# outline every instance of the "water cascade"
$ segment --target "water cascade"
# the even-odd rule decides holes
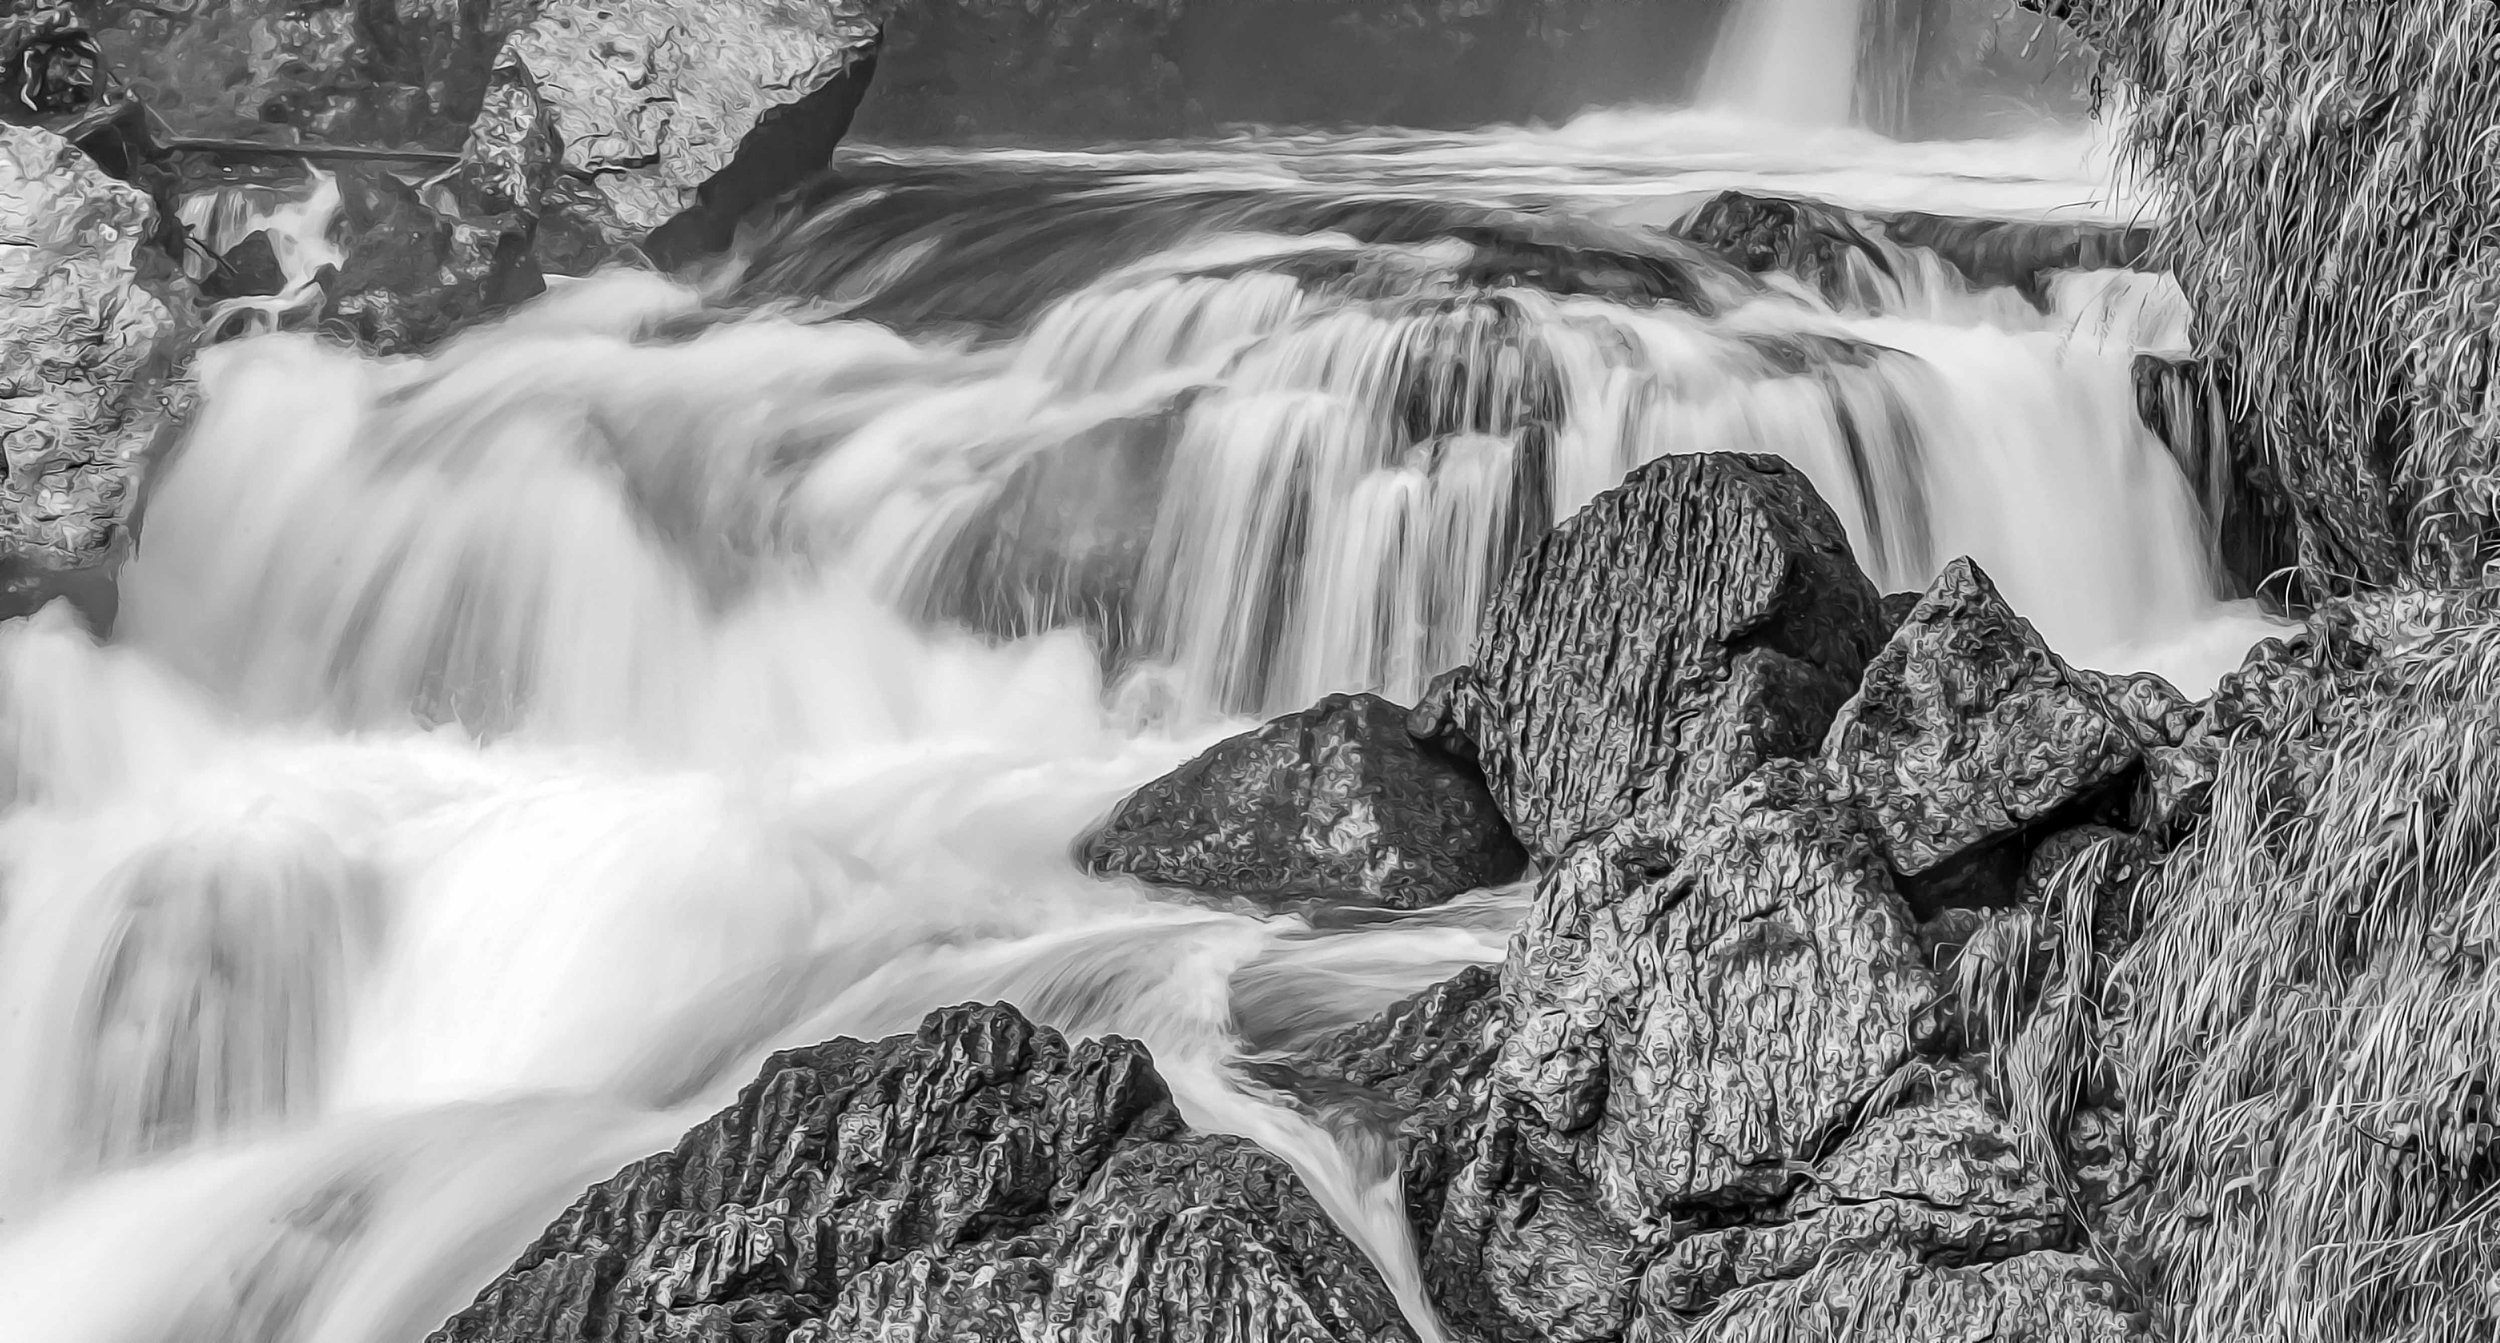
[[[1736,271],[1668,227],[1730,178],[1843,195],[1930,198],[1990,181],[1953,155],[1852,140],[1823,167],[1729,152],[1724,121],[1666,119],[1626,153],[1605,125],[1517,137],[1242,141],[1083,156],[933,154],[867,163],[719,273],[688,284],[624,273],[573,284],[422,359],[375,361],[292,334],[221,345],[202,365],[206,411],[153,484],[116,631],[100,643],[63,607],[0,629],[0,723],[11,803],[0,824],[0,1283],[26,1336],[122,1343],[409,1343],[440,1322],[581,1188],[717,1107],[774,1047],[906,1029],[932,1007],[1001,997],[1060,1027],[1146,1041],[1193,1124],[1248,1135],[1293,1162],[1429,1324],[1387,1150],[1254,1084],[1235,1066],[1499,954],[1525,892],[1483,891],[1441,908],[1344,927],[1207,910],[1074,871],[1067,844],[1128,789],[1248,720],[1344,688],[1404,696],[1467,651],[1477,613],[1527,539],[1657,454],[1727,449],[1785,454],[1815,478],[1885,591],[1917,587],[1950,556],[1974,554],[2070,657],[2208,684],[2257,623],[2217,601],[2190,486],[2134,417],[2128,360],[2174,340],[2184,314],[2166,281],[2118,271],[2056,276],[2041,299],[1966,286],[1931,254],[1885,242],[1822,287]],[[2082,195],[2084,182],[1999,177],[1997,208]]]
[[[1861,24],[1867,0],[1737,0],[1727,13],[1704,75],[1703,102],[1766,120],[1806,126],[1834,126],[1849,123],[1855,108]]]

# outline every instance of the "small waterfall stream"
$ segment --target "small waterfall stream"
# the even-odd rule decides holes
[[[1403,697],[1467,651],[1476,616],[1523,541],[1663,452],[1778,452],[1813,476],[1885,590],[1915,588],[1951,556],[1975,554],[2060,649],[2086,665],[2158,669],[2199,690],[2262,626],[2217,598],[2190,486],[2134,417],[2129,358],[2175,342],[2185,314],[2167,281],[2120,271],[2057,276],[2042,301],[1965,285],[1931,254],[1885,243],[1827,294],[1788,276],[1745,276],[1676,238],[1671,225],[1724,185],[2026,213],[2097,190],[2087,177],[2014,169],[2004,149],[1782,139],[1711,116],[1612,117],[1552,132],[1244,139],[1075,155],[963,151],[867,158],[723,271],[688,284],[623,273],[572,284],[425,359],[371,360],[291,334],[219,346],[201,365],[207,409],[152,489],[116,632],[99,643],[62,607],[1,629],[0,1284],[23,1336],[122,1343],[412,1343],[468,1297],[580,1189],[716,1108],[774,1047],[907,1029],[932,1007],[1002,997],[1062,1029],[1145,1040],[1194,1124],[1247,1135],[1292,1161],[1428,1321],[1390,1162],[1376,1139],[1336,1133],[1236,1070],[1248,1051],[1349,1022],[1503,948],[1522,890],[1346,928],[1212,912],[1075,872],[1066,845],[1126,791],[1252,718],[1355,687]]]

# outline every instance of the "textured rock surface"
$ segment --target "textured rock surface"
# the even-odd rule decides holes
[[[761,127],[767,140],[813,121],[803,139],[821,138],[821,150],[778,185],[822,166],[850,119],[874,62],[879,27],[859,0],[745,0],[723,6],[669,0],[554,0],[512,39],[498,61],[488,99],[533,98],[561,148],[561,173],[587,187],[600,226],[634,237],[659,228],[699,205],[698,191],[729,170]],[[503,117],[526,126],[536,117]]]
[[[1681,226],[1683,234],[1751,273],[1785,272],[1837,303],[1870,293],[1875,278],[1892,275],[1891,263],[1848,211],[1820,201],[1724,191],[1709,201]]]
[[[172,418],[179,388],[171,381],[179,325],[175,311],[149,289],[145,247],[157,224],[154,206],[140,191],[113,179],[62,138],[40,129],[0,125],[0,390],[0,450],[5,450],[6,476],[0,487],[0,535],[7,561],[55,571],[89,566],[103,558],[120,532],[141,456]]]
[[[2100,679],[2085,682],[2066,666],[1968,558],[1950,563],[1866,670],[1859,692],[1839,711],[1825,744],[1824,759],[1833,777],[1866,808],[1886,858],[1904,876],[1925,874],[1993,840],[2014,834],[2114,780],[2139,760],[2141,747],[2126,723],[2113,717],[2098,694]]]
[[[1119,1038],[1070,1044],[1001,1006],[933,1013],[917,1034],[873,1043],[842,1040],[774,1056],[736,1103],[689,1133],[674,1150],[640,1161],[584,1194],[510,1269],[433,1337],[443,1343],[675,1340],[820,1343],[849,1338],[1167,1339],[1222,1343],[1272,1339],[1398,1341],[1412,1338],[1368,1260],[1336,1230],[1285,1165],[1241,1140],[1189,1134],[1142,1048]]]
[[[1359,1089],[1393,1120],[1398,1143],[1406,1209],[1419,1244],[1429,1239],[1439,1219],[1450,1179],[1473,1146],[1477,1120],[1485,1110],[1485,1088],[1498,1046],[1501,1005],[1498,971],[1479,965],[1398,1003],[1372,1019],[1295,1053],[1284,1064],[1294,1078],[1326,1079]]]
[[[1550,859],[1646,806],[1675,823],[1693,817],[1761,760],[1809,751],[1882,637],[1876,594],[1851,557],[1840,525],[1800,472],[1777,458],[1711,454],[1669,456],[1642,468],[1551,531],[1519,564],[1481,625],[1474,665],[1437,681],[1416,714],[1419,733],[1448,732],[1475,744],[1493,796],[1530,852]]]
[[[1490,1078],[1488,1115],[1475,1152],[1452,1186],[1427,1268],[1444,1301],[1495,1337],[1603,1338],[1631,1323],[1641,1270],[1692,1217],[1780,1200],[1856,1120],[1864,1105],[1936,1032],[1927,1010],[1938,991],[1889,875],[1812,765],[1790,761],[1768,765],[1723,797],[1699,831],[1674,843],[1644,814],[1577,848],[1546,875],[1504,975],[1509,1029]]]
[[[1472,763],[1407,733],[1408,710],[1372,695],[1338,695],[1225,741],[1130,796],[1104,825],[1080,843],[1080,861],[1096,875],[1119,874],[1207,893],[1274,901],[1320,898],[1409,910],[1520,875],[1526,860]]]
[[[1964,1266],[1930,1263],[1898,1250],[1835,1255],[1799,1277],[1776,1280],[1731,1294],[1709,1318],[1687,1332],[1660,1332],[1697,1343],[1799,1343],[1806,1340],[1858,1343],[1936,1343],[1940,1340],[1988,1340],[1992,1343],[2123,1343],[2152,1336],[2141,1315],[2128,1307],[2123,1289],[2102,1266],[2086,1256],[2068,1252],[2039,1252],[2008,1260]]]
[[[2146,264],[2154,239],[2150,226],[2022,220],[1997,220],[1907,212],[1884,219],[1885,233],[1899,244],[1932,249],[1974,285],[2013,287],[2038,302],[2045,301],[2047,281],[2057,270],[2137,268]]]

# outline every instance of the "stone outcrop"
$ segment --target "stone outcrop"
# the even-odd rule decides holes
[[[160,295],[172,291],[171,266],[148,250],[158,215],[142,192],[108,176],[81,151],[48,130],[0,125],[0,390],[0,450],[6,453],[6,477],[0,484],[0,558],[16,581],[35,571],[79,570],[101,562],[117,541],[142,457],[173,419],[183,392],[173,373],[184,315]]]
[[[2299,609],[2306,604],[2305,586],[2297,573],[2299,550],[2294,504],[2266,452],[2262,421],[2242,410],[2227,366],[2219,361],[2138,354],[2131,365],[2139,419],[2164,443],[2198,497],[2214,536],[2214,559],[2239,596],[2256,595],[2279,609]]]
[[[1682,234],[1751,274],[1782,273],[1791,275],[1834,303],[1871,298],[1874,279],[1893,275],[1891,262],[1850,211],[1819,201],[1725,190],[1706,203],[1680,227]]]
[[[1238,1139],[1189,1133],[1142,1047],[1120,1038],[1070,1043],[1003,1007],[963,1007],[932,1014],[916,1034],[872,1043],[843,1040],[775,1055],[734,1104],[688,1133],[675,1149],[640,1161],[582,1195],[507,1271],[432,1337],[437,1343],[820,1342],[857,1338],[1037,1338],[1205,1343],[1405,1343],[1413,1337],[1366,1257],[1337,1230],[1284,1163]]]
[[[2003,599],[1978,566],[1963,557],[1949,564],[1865,671],[1861,686],[1833,721],[1822,757],[1831,775],[1864,808],[1879,848],[1899,875],[1918,878],[2034,824],[2106,786],[2140,761],[2142,746],[2126,718],[2113,714],[2103,695],[2115,682],[2075,674]]]
[[[499,55],[485,100],[492,115],[481,118],[468,151],[473,158],[527,157],[533,146],[508,143],[507,135],[552,133],[555,200],[613,240],[641,239],[676,223],[663,247],[681,259],[706,242],[721,243],[738,215],[826,165],[873,74],[880,27],[861,1],[745,0],[728,6],[673,0],[550,0]]]
[[[1764,760],[1811,751],[1882,637],[1877,595],[1850,555],[1840,524],[1799,471],[1774,457],[1709,454],[1669,456],[1647,465],[1555,528],[1521,560],[1482,623],[1473,664],[1436,680],[1410,724],[1419,735],[1449,734],[1476,749],[1491,793],[1532,855],[1550,860],[1644,808],[1662,814],[1667,829],[1698,817],[1718,793]]]
[[[1224,741],[1167,775],[1143,786],[1080,844],[1079,862],[1097,875],[1123,874],[1156,884],[1271,904],[1311,899],[1409,910],[1519,876],[1527,861],[1472,762],[1407,732],[1408,710],[1372,695],[1331,695],[1312,707]]]
[[[1341,1088],[1352,1088],[1375,1117],[1387,1120],[1398,1142],[1406,1212],[1419,1244],[1427,1242],[1438,1224],[1450,1179],[1473,1145],[1477,1125],[1485,1110],[1486,1085],[1501,1037],[1502,1003],[1499,973],[1491,966],[1476,966],[1391,1006],[1375,1017],[1294,1053],[1268,1074],[1292,1089],[1325,1101],[1345,1102],[1349,1098]],[[1338,1087],[1314,1087],[1315,1081],[1334,1083]]]
[[[2144,267],[2149,262],[2154,238],[2150,226],[2028,220],[2000,220],[1904,212],[1883,217],[1884,232],[1897,244],[1931,249],[1975,286],[2014,287],[2037,303],[2045,304],[2048,279],[2057,271]]]
[[[1783,1199],[1836,1139],[1863,1125],[1870,1100],[1938,1031],[1928,1010],[1938,991],[1887,871],[1810,763],[1771,763],[1726,795],[1692,834],[1659,831],[1649,811],[1576,848],[1546,875],[1505,974],[1507,1033],[1492,1071],[1484,1130],[1450,1191],[1427,1268],[1444,1302],[1497,1338],[1603,1339],[1628,1328],[1641,1311],[1631,1285],[1685,1226]]]

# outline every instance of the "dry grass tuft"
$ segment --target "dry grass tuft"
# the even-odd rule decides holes
[[[2500,7],[2485,0],[2025,0],[2065,16],[2102,51],[2101,77],[2133,95],[2122,141],[2137,172],[2166,191],[2165,257],[2196,305],[2207,344],[2239,366],[2241,385],[2268,429],[2278,468],[2304,505],[2304,561],[2318,578],[2384,583],[2404,573],[2447,584],[2479,582],[2500,553],[2500,391],[2494,387],[2495,321],[2500,321]]]
[[[2500,1328],[2500,620],[2480,616],[2435,633],[2370,668],[2366,693],[2345,695],[2295,735],[2237,741],[2223,749],[2208,818],[2138,888],[2146,927],[2112,972],[2112,1001],[2120,1005],[2119,1060],[2149,1182],[2126,1220],[2181,1343],[2293,1339],[2303,1343],[2491,1338]]]

